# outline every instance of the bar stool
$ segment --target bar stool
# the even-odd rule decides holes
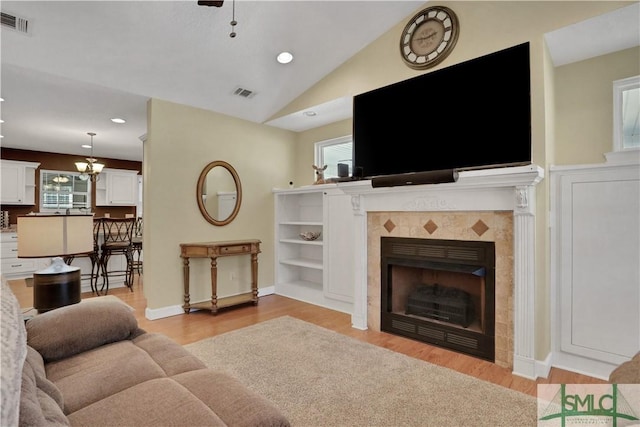
[[[71,265],[74,259],[78,258],[89,257],[91,264],[91,272],[87,273],[81,274],[81,279],[89,278],[92,293],[99,294],[97,283],[101,271],[99,243],[99,238],[101,230],[101,218],[93,218],[93,251],[86,253],[67,256],[63,258],[66,265]]]
[[[135,224],[134,231],[132,239],[132,256],[133,260],[132,269],[138,275],[142,274],[143,270],[143,263],[141,259],[142,255],[142,241],[143,225],[143,221],[142,217],[138,217]]]
[[[109,289],[109,278],[125,276],[125,284],[132,292],[133,278],[132,239],[136,218],[102,218],[102,228],[103,242],[100,246],[101,250],[100,262],[102,274],[104,280],[102,289],[105,289],[104,293],[107,294]],[[124,255],[126,262],[124,269],[120,268],[109,269],[109,261],[112,255]]]

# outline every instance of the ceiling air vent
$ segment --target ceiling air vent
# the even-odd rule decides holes
[[[241,87],[236,87],[233,92],[233,94],[240,97],[249,99],[254,97],[256,93],[252,91]]]
[[[25,18],[20,17],[6,13],[2,12],[1,15],[1,25],[3,26],[24,34],[30,34],[29,21]]]

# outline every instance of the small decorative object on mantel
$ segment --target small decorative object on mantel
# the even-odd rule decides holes
[[[300,233],[300,237],[304,240],[308,241],[312,241],[316,240],[320,236],[321,232],[317,232],[309,231],[308,232],[304,232]]]
[[[324,172],[327,168],[327,164],[321,167],[315,166],[317,165],[312,165],[312,166],[316,172],[315,171],[316,177],[316,181],[312,185],[325,184],[326,182],[324,178]]]
[[[422,10],[412,17],[403,30],[400,39],[400,51],[402,58],[406,65],[413,69],[422,70],[430,68],[440,63],[450,54],[457,42],[459,31],[459,23],[456,15],[451,9],[441,6],[432,6]]]

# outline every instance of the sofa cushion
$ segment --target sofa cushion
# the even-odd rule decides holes
[[[31,319],[26,323],[27,337],[27,343],[41,354],[45,362],[61,359],[110,343],[129,338],[140,332],[134,314],[125,304],[107,300],[85,304],[81,303],[63,307],[40,314]]]
[[[156,378],[164,377],[192,370],[205,368],[205,364],[181,346],[163,334],[145,333],[132,340],[126,340],[106,345],[71,357],[46,364],[47,377],[59,388],[65,397],[65,413],[74,412],[111,394],[145,381]]]
[[[237,379],[225,373],[208,369],[204,369],[176,375],[172,378],[182,385],[214,411],[227,425],[237,427],[286,427],[290,425],[288,421],[270,401],[248,388]]]
[[[22,381],[21,376],[26,355],[26,337],[24,321],[19,303],[3,276],[0,292],[0,305],[2,326],[1,330],[0,347],[1,360],[0,371],[0,426],[13,426],[18,424],[20,402],[20,389]]]
[[[147,352],[141,349],[129,340],[124,340],[81,353],[71,357],[51,362],[45,365],[48,378],[59,388],[64,397],[64,410],[67,415],[93,403],[140,383],[156,378],[167,377],[164,371]]]
[[[134,426],[138,427],[149,426],[225,426],[222,420],[201,401],[187,391],[179,384],[168,378],[160,378],[145,382],[106,397],[102,400],[68,415],[71,425],[78,426]],[[216,386],[212,384],[212,389]]]
[[[189,352],[182,346],[178,344],[165,335],[157,333],[146,333],[132,340],[136,346],[148,353],[151,358],[161,367],[167,376],[171,376],[180,373],[192,370],[205,368],[206,366],[202,361]]]

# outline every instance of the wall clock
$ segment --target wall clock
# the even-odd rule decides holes
[[[410,68],[423,70],[435,66],[444,60],[453,49],[457,41],[459,32],[459,25],[457,17],[451,9],[441,6],[431,6],[420,11],[411,18],[403,30],[400,40],[400,50],[403,60]]]

